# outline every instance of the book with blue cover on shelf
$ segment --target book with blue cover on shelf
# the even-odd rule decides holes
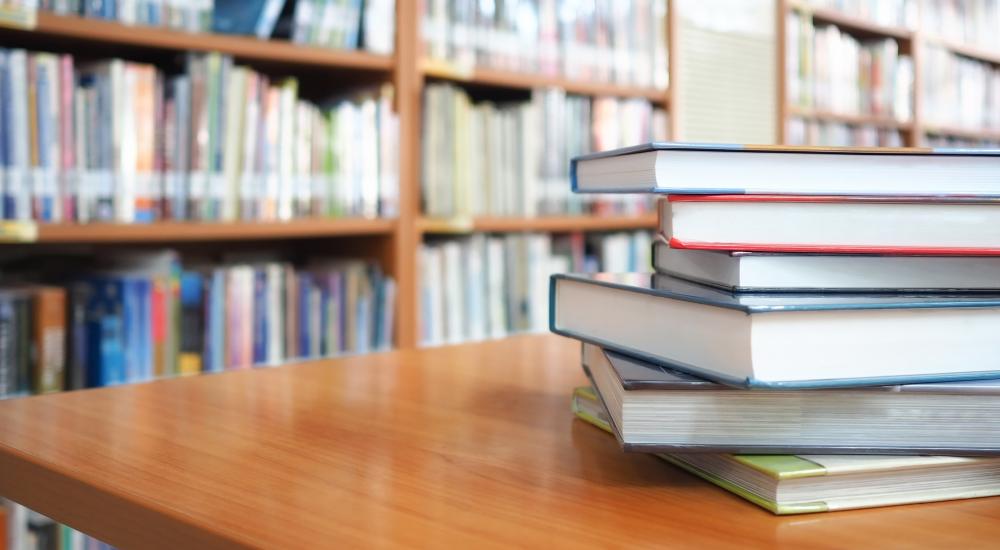
[[[1000,380],[814,390],[760,391],[725,386],[667,367],[603,349],[593,344],[583,344],[582,366],[608,411],[613,430],[624,449],[631,451],[702,453],[706,452],[864,454],[936,454],[979,455],[1000,453],[1000,399]]]
[[[1000,459],[983,457],[921,456],[779,454],[775,455],[715,453],[658,453],[656,456],[777,515],[799,514],[982,497],[1000,495]],[[610,433],[614,431],[608,414],[592,387],[579,387],[574,390],[571,409],[577,418]]]
[[[599,345],[730,385],[774,389],[866,386],[1000,378],[1000,342],[994,337],[1000,330],[1000,294],[736,294],[663,275],[602,273],[593,275],[553,275],[550,290],[550,331]]]
[[[837,195],[943,196],[1000,197],[1000,150],[896,148],[841,148],[653,142],[646,144],[578,156],[571,159],[570,174],[573,191],[584,193],[748,194]]]

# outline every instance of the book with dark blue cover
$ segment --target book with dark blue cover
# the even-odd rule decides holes
[[[268,320],[267,315],[268,304],[267,295],[268,291],[267,284],[267,278],[265,269],[259,267],[254,270],[253,324],[254,328],[253,347],[253,365],[267,363]]]
[[[773,389],[904,384],[1000,378],[1000,340],[994,336],[1000,331],[1000,294],[955,295],[891,294],[735,294],[662,275],[636,274],[600,274],[592,275],[556,275],[551,278],[550,329],[555,332],[730,385]]]

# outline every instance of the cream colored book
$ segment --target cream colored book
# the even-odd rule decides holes
[[[1000,495],[1000,458],[974,458],[938,456],[822,455],[746,455],[716,453],[660,454],[656,456],[778,515],[821,512],[992,496]],[[578,418],[611,433],[612,429],[607,413],[593,389],[589,387],[575,388],[571,408]]]

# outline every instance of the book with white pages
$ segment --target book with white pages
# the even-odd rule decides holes
[[[868,253],[945,256],[1000,255],[1000,199],[957,197],[891,197],[853,196],[849,197],[780,195],[736,195],[671,195],[659,201],[659,229],[673,248],[733,251],[843,253]]]
[[[935,455],[911,456],[877,455],[833,455],[795,454],[772,455],[714,453],[657,453],[656,456],[777,515],[801,514],[994,496],[1000,495],[1000,457],[962,457]],[[608,414],[591,387],[577,387],[572,396],[572,410],[578,418],[609,433],[613,431]]]
[[[1000,380],[920,385],[904,385],[849,389],[766,391],[738,389],[710,382],[675,370],[607,350],[592,344],[583,344],[582,365],[609,414],[613,430],[625,450],[647,452],[780,454],[791,453],[857,454],[918,454],[987,455],[1000,453]]]
[[[654,142],[624,148],[582,155],[571,159],[570,175],[574,191],[584,193],[755,194],[835,195],[956,196],[1000,197],[1000,150],[978,149],[885,148],[780,146],[694,143]]]
[[[1000,377],[1000,293],[926,294],[900,293],[871,294],[849,293],[733,293],[660,274],[602,273],[589,275],[561,274],[551,278],[550,305],[550,331],[730,385],[768,389],[872,386],[911,383],[931,383]]]
[[[1000,257],[986,256],[919,256],[913,255],[787,253],[675,249],[661,238],[653,245],[653,265],[657,272],[737,292],[942,292],[959,291],[1000,293]]]

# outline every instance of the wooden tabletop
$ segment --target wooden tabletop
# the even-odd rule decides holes
[[[551,546],[809,547],[985,547],[1000,541],[1000,498],[993,498],[780,518],[650,456],[622,453],[612,437],[573,419],[568,407],[572,387],[583,384],[577,343],[542,334],[473,345],[394,353],[12,400],[0,403],[0,493],[119,548],[190,548],[212,546],[312,548],[328,546],[438,546],[460,548]]]

